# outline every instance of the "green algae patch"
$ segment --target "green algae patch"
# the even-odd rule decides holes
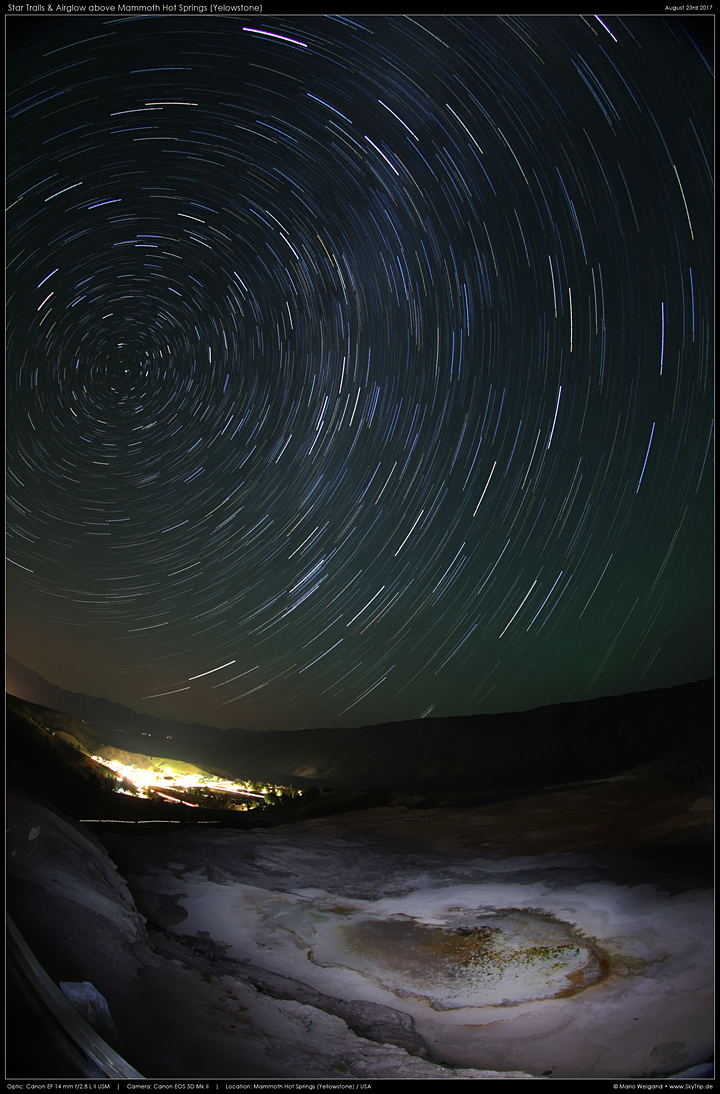
[[[443,1010],[469,1006],[511,1006],[538,1000],[569,997],[605,979],[610,965],[594,944],[574,932],[572,926],[544,913],[517,909],[507,909],[457,917],[460,921],[433,924],[405,915],[384,918],[363,915],[330,917],[325,929],[312,942],[312,960],[319,965],[344,965],[364,974],[401,997],[411,996],[425,999],[433,1009]]]

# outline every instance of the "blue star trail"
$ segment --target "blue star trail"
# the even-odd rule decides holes
[[[8,19],[7,226],[8,652],[56,683],[166,717],[254,729],[286,729],[510,710],[664,686],[709,676],[713,666],[713,295],[712,72],[691,20],[630,17],[12,17]]]

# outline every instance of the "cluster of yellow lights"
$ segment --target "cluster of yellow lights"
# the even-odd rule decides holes
[[[205,787],[213,790],[239,794],[260,799],[273,788],[264,786],[260,792],[250,790],[247,784],[239,784],[213,776],[207,778],[202,775],[175,772],[169,767],[160,772],[122,763],[116,760],[110,760],[97,756],[92,756],[94,760],[111,769],[132,784],[142,796],[147,796],[148,789],[187,789]]]

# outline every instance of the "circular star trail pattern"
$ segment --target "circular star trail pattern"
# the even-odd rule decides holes
[[[711,84],[709,62],[686,28],[670,18],[174,18],[9,20],[8,231],[9,651],[56,682],[157,714],[225,726],[279,729],[509,710],[677,683],[712,673]]]

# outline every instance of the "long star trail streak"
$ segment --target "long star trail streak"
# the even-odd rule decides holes
[[[345,725],[515,709],[684,682],[712,674],[713,551],[712,74],[691,20],[600,17],[48,17],[8,16],[7,228],[8,652],[56,683],[166,717],[259,729]]]

